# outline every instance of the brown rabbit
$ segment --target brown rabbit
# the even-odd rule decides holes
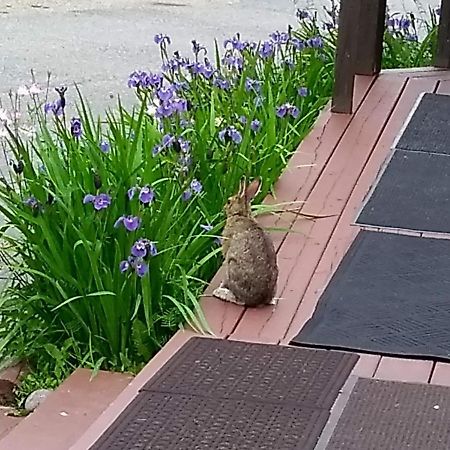
[[[225,279],[213,293],[214,296],[222,300],[245,306],[257,306],[269,304],[276,304],[275,298],[278,274],[277,257],[273,243],[270,238],[252,217],[250,203],[259,191],[260,187],[260,180],[256,179],[247,186],[245,179],[240,182],[239,193],[228,200],[225,209],[227,217],[223,235],[223,252],[225,260]]]

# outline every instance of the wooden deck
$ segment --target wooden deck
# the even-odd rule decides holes
[[[290,233],[274,232],[273,237],[277,247],[280,272],[278,294],[281,299],[276,308],[247,309],[208,297],[202,299],[203,309],[216,337],[253,342],[287,345],[312,315],[320,296],[345,253],[361,229],[354,222],[364,200],[392,148],[393,143],[420,94],[424,92],[435,92],[450,94],[450,72],[436,69],[404,71],[400,70],[384,72],[377,77],[357,77],[354,99],[354,115],[332,114],[328,108],[321,115],[315,127],[298,149],[276,187],[276,199],[267,198],[266,202],[304,201],[303,212],[332,216],[323,219],[309,220],[291,213],[263,217],[260,221],[267,227],[292,228]],[[353,375],[383,379],[450,385],[450,364],[385,357],[374,354],[363,354],[353,371]],[[178,332],[159,354],[154,358],[72,448],[72,450],[87,450],[136,395],[139,389],[194,333],[187,330]],[[220,270],[207,292],[211,292],[221,279]]]

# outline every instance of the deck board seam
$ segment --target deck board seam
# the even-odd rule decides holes
[[[330,244],[337,228],[340,223],[356,187],[369,161],[379,142],[381,137],[385,130],[404,92],[409,81],[409,77],[407,77],[398,92],[396,100],[385,119],[379,132],[364,163],[347,199],[331,232],[316,264],[303,292],[303,296],[310,286],[315,273],[322,259],[325,252],[330,246]],[[280,337],[280,342],[287,338],[286,337],[292,323],[300,307],[303,299],[301,299],[298,304],[296,309],[291,318],[284,332],[284,335]],[[356,113],[352,118],[351,123],[356,117]]]

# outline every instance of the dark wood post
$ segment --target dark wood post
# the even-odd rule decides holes
[[[360,8],[361,0],[341,0],[336,54],[335,61],[335,79],[332,103],[331,112],[350,114],[352,110],[356,56],[360,13]]]
[[[355,73],[361,75],[372,75],[377,74],[381,71],[384,30],[385,32],[386,10],[386,0],[360,0],[360,14],[357,35],[357,55],[355,63]]]
[[[450,68],[450,0],[441,0],[441,7],[440,20],[438,29],[437,44],[437,49],[435,59],[435,66],[441,68]]]

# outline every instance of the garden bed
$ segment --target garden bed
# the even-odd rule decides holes
[[[236,192],[241,177],[261,176],[264,186],[257,202],[266,197],[299,143],[307,135],[332,92],[336,16],[325,30],[313,19],[299,13],[300,29],[274,33],[264,42],[246,42],[238,34],[225,42],[222,51],[211,55],[196,41],[188,59],[171,50],[169,36],[155,35],[155,44],[161,48],[162,73],[134,72],[127,81],[138,97],[136,110],[129,112],[120,107],[101,120],[93,118],[81,96],[79,117],[65,117],[66,102],[73,101],[73,93],[60,89],[54,94],[40,93],[36,83],[28,87],[36,136],[5,111],[1,117],[7,140],[5,152],[12,169],[2,180],[0,191],[0,210],[6,218],[1,255],[13,277],[4,299],[3,351],[30,359],[37,375],[24,383],[23,390],[56,385],[77,367],[138,372],[183,322],[199,333],[210,330],[217,336],[228,335],[232,322],[242,314],[242,309],[207,298],[197,301],[221,262],[219,239],[224,217],[222,209],[227,197]],[[398,54],[408,54],[402,65],[427,63],[434,41],[434,27],[424,43],[415,42],[413,24],[399,21],[390,24],[391,30],[386,36],[387,63],[398,61]],[[273,239],[285,234],[292,222],[276,222],[271,215],[261,223],[278,229]],[[255,214],[270,211],[270,204],[284,202],[281,195],[255,207]],[[307,171],[315,161],[296,161]],[[277,209],[301,207],[292,203]],[[212,284],[220,279],[220,270]]]

